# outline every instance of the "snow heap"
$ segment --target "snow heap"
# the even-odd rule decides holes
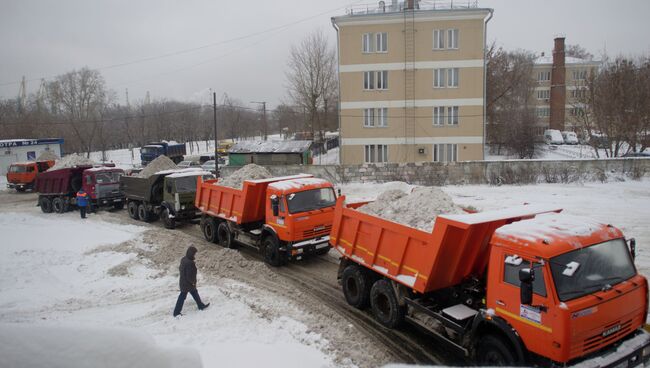
[[[141,172],[137,174],[138,177],[147,178],[160,171],[171,170],[178,168],[176,164],[170,159],[166,155],[161,155],[149,163]]]
[[[45,151],[39,155],[36,159],[36,161],[55,161],[61,159],[57,155],[49,151]]]
[[[243,182],[246,180],[254,180],[271,178],[272,174],[268,170],[261,166],[254,164],[249,164],[234,172],[229,176],[219,180],[218,184],[224,186],[240,189],[243,187]]]
[[[72,154],[67,156],[66,156],[61,159],[56,161],[55,165],[46,171],[52,171],[67,168],[72,168],[77,166],[92,165],[96,164],[92,160],[83,156],[76,154]]]
[[[445,193],[437,187],[418,187],[408,194],[400,190],[388,190],[379,195],[375,201],[359,208],[359,211],[422,230],[428,232],[432,231],[437,215],[442,214],[460,214],[465,213],[462,208],[454,204],[451,198]]]

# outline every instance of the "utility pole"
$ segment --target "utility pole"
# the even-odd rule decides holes
[[[217,125],[217,113],[216,96],[216,92],[213,92],[213,106],[214,128],[214,148],[215,166],[217,178],[219,175],[219,171],[218,150]]]
[[[255,101],[251,101],[251,103],[255,103],[260,104],[262,105],[263,113],[263,140],[266,141],[268,136],[266,114],[266,102],[264,101],[259,102]]]

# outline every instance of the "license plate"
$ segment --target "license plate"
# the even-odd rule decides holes
[[[114,202],[122,202],[122,199],[115,199]]]

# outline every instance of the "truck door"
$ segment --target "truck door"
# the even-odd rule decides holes
[[[548,352],[548,348],[552,346],[553,327],[555,318],[555,311],[552,307],[552,298],[549,293],[547,286],[551,279],[548,273],[547,266],[536,260],[504,252],[500,260],[502,265],[497,290],[495,302],[496,306],[496,314],[507,320],[510,325],[518,332],[527,348],[531,351],[538,353]],[[531,305],[521,305],[519,270],[531,267],[531,263],[536,276],[533,282],[533,301]]]

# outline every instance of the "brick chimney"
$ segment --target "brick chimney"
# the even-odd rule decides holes
[[[559,37],[554,39],[553,61],[551,75],[550,104],[550,129],[564,130],[565,124],[566,85],[565,50],[565,37]]]

